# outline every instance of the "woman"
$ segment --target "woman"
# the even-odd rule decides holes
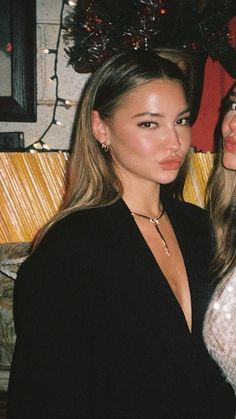
[[[20,270],[16,284],[14,310],[17,339],[9,387],[9,418],[39,419],[64,418],[110,419],[193,418],[232,418],[234,413],[234,398],[230,386],[224,382],[216,365],[208,354],[201,338],[201,323],[206,302],[205,291],[207,284],[206,272],[210,256],[208,251],[210,236],[207,218],[203,210],[172,198],[165,190],[184,170],[185,160],[190,148],[190,108],[186,95],[187,89],[182,73],[175,65],[151,52],[140,51],[120,54],[103,64],[88,81],[80,102],[73,153],[71,158],[68,189],[63,210]]]
[[[227,380],[232,386],[236,395],[236,83],[235,83],[223,102],[222,117],[220,121],[221,129],[222,133],[220,147],[215,167],[209,185],[209,206],[216,239],[216,244],[214,266],[215,274],[217,278],[221,278],[208,309],[204,325],[204,338],[210,353],[219,364]]]

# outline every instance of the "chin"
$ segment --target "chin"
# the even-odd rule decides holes
[[[223,165],[225,169],[236,171],[236,154],[225,152],[223,156]]]
[[[166,185],[171,183],[175,181],[177,177],[178,173],[175,173],[171,175],[170,173],[169,176],[164,176],[160,179],[158,183],[163,184],[161,185]]]

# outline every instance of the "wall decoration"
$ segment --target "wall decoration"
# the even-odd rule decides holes
[[[236,76],[236,50],[230,42],[229,20],[236,15],[236,5],[235,0],[183,0],[179,1],[173,0],[119,0],[119,2],[112,2],[108,0],[78,0],[74,11],[65,18],[65,38],[68,42],[72,41],[72,45],[68,46],[67,51],[69,62],[77,72],[90,72],[100,65],[102,61],[120,51],[130,49],[161,49],[165,48],[198,51],[210,56],[214,60],[219,60],[231,75]]]
[[[192,105],[192,123],[197,119],[201,98],[204,76],[205,63],[208,56],[221,62],[230,74],[236,76],[236,50],[230,41],[229,21],[236,13],[235,0],[220,0],[216,1],[208,0],[119,0],[119,2],[112,2],[108,0],[78,0],[74,10],[64,19],[64,37],[67,44],[68,63],[79,73],[92,72],[107,58],[119,52],[127,50],[148,49],[156,50],[160,55],[177,63],[188,79],[190,90],[189,98]]]
[[[45,152],[49,151],[53,152],[57,150],[51,148],[49,144],[44,141],[46,135],[53,125],[57,125],[58,127],[63,126],[63,122],[57,119],[57,109],[59,105],[69,109],[73,104],[69,99],[60,97],[59,94],[59,88],[58,65],[59,51],[62,39],[62,35],[64,16],[65,6],[69,6],[71,8],[75,7],[76,3],[72,0],[61,0],[61,4],[59,20],[59,24],[56,42],[56,45],[51,46],[48,48],[43,48],[41,53],[48,54],[52,54],[54,57],[54,61],[53,72],[48,81],[55,84],[55,99],[52,112],[51,120],[37,140],[35,141],[26,148],[26,151],[33,152]]]
[[[13,0],[7,3],[8,7],[6,7],[6,0],[0,0],[1,17],[5,25],[1,25],[2,29],[0,33],[0,54],[4,56],[8,71],[0,71],[0,79],[6,81],[7,89],[0,88],[0,121],[15,122],[30,122],[36,121],[36,0]]]

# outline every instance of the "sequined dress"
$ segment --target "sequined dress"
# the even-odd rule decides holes
[[[232,386],[236,396],[236,268],[232,275],[220,282],[216,289],[207,311],[204,322],[203,333],[204,339],[209,352],[221,368],[226,379]]]

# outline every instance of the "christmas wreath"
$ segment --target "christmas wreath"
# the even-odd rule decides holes
[[[77,72],[92,72],[107,58],[118,52],[125,50],[142,48],[147,49],[171,48],[189,51],[189,50],[203,53],[215,60],[219,61],[232,76],[236,78],[236,49],[232,42],[232,35],[229,30],[229,23],[232,17],[236,15],[236,0],[107,0],[78,0],[75,9],[64,19],[64,37],[67,44],[68,63],[74,67]]]

